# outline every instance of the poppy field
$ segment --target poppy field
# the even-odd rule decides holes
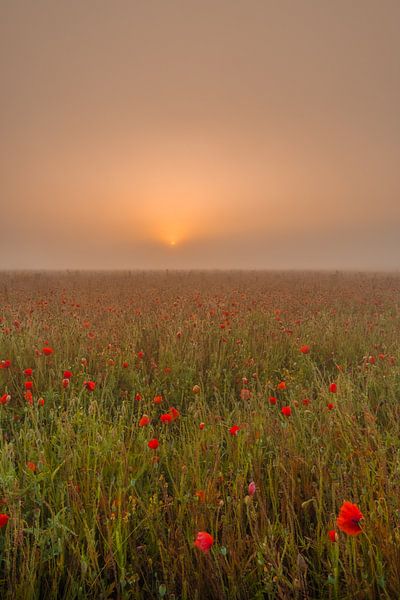
[[[6,599],[76,599],[138,598],[195,599],[396,598],[400,596],[400,274],[240,272],[3,273],[0,279],[0,597]]]

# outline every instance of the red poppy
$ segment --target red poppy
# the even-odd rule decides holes
[[[10,399],[10,395],[6,393],[1,396],[0,397],[0,405],[5,405]]]
[[[328,536],[331,542],[337,542],[338,540],[338,535],[336,531],[335,530],[331,530],[328,532]]]
[[[200,502],[204,503],[205,501],[205,494],[204,490],[199,490],[195,492],[195,496],[199,499]]]
[[[46,356],[48,356],[52,354],[53,352],[53,348],[49,347],[43,347],[42,349],[42,353]]]
[[[150,449],[154,449],[154,450],[158,448],[159,447],[159,443],[158,439],[154,438],[148,442],[148,446]]]
[[[26,381],[24,384],[25,389],[28,390],[32,390],[33,386],[33,382],[31,381]]]
[[[3,359],[0,363],[0,369],[5,369],[10,367],[11,365],[11,361],[8,359],[4,360]]]
[[[329,385],[329,391],[332,393],[336,393],[337,391],[337,384],[334,382]]]
[[[23,373],[27,376],[31,376],[33,372],[33,369],[32,368],[28,368],[23,371]]]
[[[160,416],[160,419],[162,423],[170,423],[172,420],[172,415],[169,413],[165,413]]]
[[[65,370],[63,374],[63,378],[66,379],[70,379],[72,376],[72,372],[69,370]]]
[[[194,543],[195,546],[204,553],[208,553],[214,542],[213,536],[208,533],[203,531],[198,533],[196,539]]]
[[[337,519],[337,525],[339,529],[343,531],[349,535],[357,535],[362,532],[359,522],[364,518],[363,515],[359,509],[358,506],[347,501],[345,501],[342,505],[339,511],[339,515]]]
[[[128,366],[128,361],[127,363],[126,361],[122,363],[122,367],[124,368],[128,368],[129,364]]]
[[[70,383],[70,380],[68,378],[64,378],[62,381],[62,385],[64,389],[68,388]]]
[[[310,404],[311,400],[309,398],[305,398],[302,400],[302,404],[305,406],[308,406]]]
[[[160,404],[161,403],[163,399],[162,395],[157,395],[153,398],[153,402],[157,404]]]
[[[142,396],[138,391],[135,395],[135,399],[136,401],[140,401],[142,400]]]
[[[276,405],[277,401],[277,398],[273,396],[270,396],[269,399],[269,403],[272,405]]]
[[[25,392],[24,395],[25,400],[31,405],[33,404],[33,396],[31,391],[29,390]]]
[[[139,351],[137,354],[137,355],[139,359],[143,359],[144,357],[144,353],[143,351]]]
[[[171,413],[172,420],[176,420],[180,417],[180,413],[179,410],[174,407],[170,407],[169,410],[170,415]]]
[[[10,517],[6,514],[4,513],[0,513],[0,528],[2,528],[7,525],[8,522]]]
[[[45,401],[44,398],[39,398],[38,401],[38,406],[44,407],[43,406],[45,405]]]
[[[291,414],[292,411],[290,406],[284,406],[283,408],[282,406],[281,412],[284,416],[288,417],[292,415]]]
[[[139,426],[142,427],[146,426],[150,423],[150,419],[147,415],[143,415],[139,421]]]
[[[277,388],[280,390],[285,390],[287,386],[286,387],[286,382],[282,381],[277,385]]]
[[[229,430],[230,434],[233,436],[237,436],[237,434],[240,429],[241,428],[237,425],[233,425]]]
[[[306,344],[305,344],[300,347],[300,352],[304,354],[308,354],[310,351],[310,346]]]
[[[37,468],[37,466],[34,462],[30,461],[29,460],[26,464],[27,468],[32,472],[36,472]]]
[[[204,430],[205,426],[205,423],[203,422],[202,421],[199,425],[200,430]]]
[[[84,385],[88,391],[93,392],[95,390],[96,384],[96,383],[92,381],[88,381],[83,383],[85,384]]]
[[[329,411],[333,410],[335,406],[334,403],[328,403],[327,406],[328,410],[331,410]]]

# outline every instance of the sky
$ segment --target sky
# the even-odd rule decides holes
[[[1,0],[0,5],[0,269],[214,269],[400,269],[400,2],[396,0],[146,0],[86,0],[81,2],[44,0]]]

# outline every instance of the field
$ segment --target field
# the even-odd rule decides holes
[[[1,599],[148,598],[184,599],[399,598],[400,583],[400,274],[192,272],[76,273],[10,273],[0,273],[0,595]],[[356,505],[364,517],[351,519],[347,529],[336,522],[345,500]]]

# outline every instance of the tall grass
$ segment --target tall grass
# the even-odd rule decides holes
[[[0,511],[11,518],[0,531],[0,594],[3,599],[80,598],[231,598],[397,598],[400,592],[400,275],[239,273],[3,273],[0,277],[0,360],[11,360],[11,366],[0,369],[0,394],[12,397],[0,407]],[[356,503],[364,515],[363,532],[354,539],[336,528],[336,516],[344,499]],[[199,531],[209,531],[215,542],[207,554],[192,545]],[[174,406],[181,416],[167,425],[160,422],[160,415]],[[33,381],[32,404],[24,396],[24,381]],[[73,372],[68,388],[61,385],[65,368]],[[155,436],[159,441],[158,450],[151,450],[146,443]],[[137,425],[144,413],[152,419],[147,427]],[[331,543],[327,531],[337,529],[339,541]],[[247,494],[250,481],[257,485],[254,497]],[[83,384],[90,380],[97,384],[92,393]],[[310,354],[300,353],[301,344],[310,344]],[[291,406],[291,416],[282,415],[281,406]],[[53,355],[43,356],[42,347],[53,347]],[[235,423],[240,429],[235,437],[228,431]],[[328,391],[331,382],[337,382],[337,394]],[[277,390],[278,382],[286,381],[286,390]],[[248,389],[250,398],[242,399],[241,389]],[[31,378],[23,375],[26,368],[34,369]],[[162,394],[161,405],[152,400]]]

